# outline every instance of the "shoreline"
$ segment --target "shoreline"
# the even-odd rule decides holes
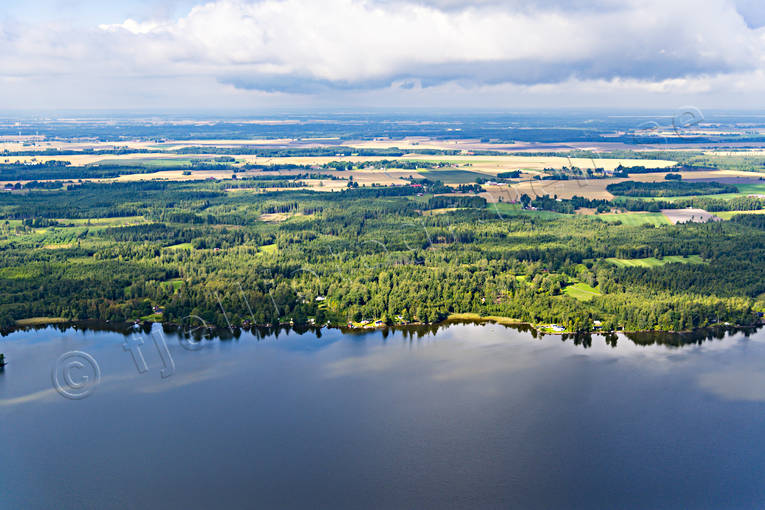
[[[249,324],[233,328],[210,326],[204,329],[217,336],[224,331],[249,331],[256,329],[263,331],[274,330],[285,327],[296,329],[311,329],[320,331],[324,329],[338,329],[349,332],[379,331],[383,330],[447,326],[451,324],[497,324],[507,327],[518,326],[533,329],[537,334],[559,336],[627,334],[656,334],[689,335],[717,328],[738,329],[756,329],[765,326],[763,322],[751,325],[741,325],[725,323],[715,324],[689,330],[627,330],[621,329],[608,331],[599,329],[587,331],[556,331],[550,329],[550,325],[534,324],[517,319],[499,316],[483,316],[473,313],[450,314],[444,321],[433,323],[412,322],[403,324],[375,325],[373,320],[369,325],[357,326],[350,326],[346,323],[328,323],[323,324],[286,322],[277,324]],[[155,321],[145,320],[141,321],[113,322],[96,319],[87,319],[71,320],[62,318],[39,317],[18,320],[15,326],[0,331],[3,336],[16,332],[55,326],[77,327],[108,330],[125,333],[157,324],[166,329],[178,329],[182,325],[171,321]]]

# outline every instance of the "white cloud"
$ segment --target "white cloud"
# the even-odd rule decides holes
[[[761,38],[727,2],[708,3],[705,9],[697,9],[695,2],[677,1],[671,4],[655,1],[626,3],[619,9],[598,9],[563,12],[557,9],[520,10],[498,3],[446,10],[416,3],[349,0],[268,0],[254,3],[225,0],[196,7],[184,18],[168,23],[130,21],[103,27],[111,33],[122,31],[135,37],[133,43],[154,55],[161,55],[177,62],[204,64],[221,73],[235,73],[241,83],[250,78],[255,88],[264,77],[272,88],[274,76],[342,86],[387,84],[399,77],[413,77],[435,82],[458,79],[480,82],[555,82],[574,76],[581,78],[673,78],[692,75],[750,69],[757,65],[764,45]]]
[[[504,88],[520,94],[577,93],[587,95],[587,89],[607,90],[615,94],[706,94],[730,92],[740,86],[739,77],[761,73],[765,56],[765,32],[753,22],[764,10],[747,1],[709,0],[701,9],[696,1],[634,0],[522,1],[402,0],[272,0],[252,1],[220,0],[195,7],[178,19],[128,19],[118,24],[103,24],[88,30],[51,25],[0,25],[0,63],[4,76],[30,80],[61,79],[61,83],[81,83],[90,87],[112,87],[121,78],[150,95],[157,94],[157,82],[180,90],[186,82],[207,83],[209,96],[235,88],[283,93],[305,93],[335,97],[350,94],[359,97],[369,91],[386,91],[387,95],[424,94],[455,86],[472,94],[482,90]],[[205,95],[205,90],[182,90],[181,96]],[[115,95],[136,95],[136,91],[114,90]],[[762,91],[762,78],[755,80],[757,91]]]

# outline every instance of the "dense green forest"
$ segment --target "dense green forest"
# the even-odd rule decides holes
[[[0,194],[0,327],[10,328],[20,319],[39,317],[125,321],[142,319],[178,322],[193,314],[218,327],[296,323],[341,324],[377,321],[387,324],[441,321],[453,314],[467,313],[514,318],[534,324],[559,324],[572,331],[627,329],[685,330],[725,322],[744,325],[757,323],[765,302],[765,230],[762,215],[738,216],[732,221],[705,224],[632,226],[605,222],[598,217],[516,209],[500,214],[481,197],[460,195],[436,181],[420,180],[403,187],[352,187],[337,193],[297,188],[277,192],[261,190],[256,183],[280,180],[263,176],[235,193],[225,191],[239,181],[74,183],[67,189],[40,189]],[[585,203],[547,199],[536,199],[536,204],[569,212]],[[652,267],[628,267],[612,261],[650,258],[658,262]],[[589,201],[588,205],[611,207],[606,201]],[[690,256],[699,263],[681,262]]]
[[[734,185],[723,184],[716,182],[690,182],[682,181],[671,178],[663,182],[650,182],[626,181],[617,183],[609,184],[606,189],[614,195],[633,197],[666,197],[723,194],[728,193],[737,193],[738,189]]]

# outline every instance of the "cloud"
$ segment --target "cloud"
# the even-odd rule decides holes
[[[615,91],[634,83],[637,91],[685,82],[709,81],[726,90],[738,84],[721,82],[720,77],[762,73],[765,45],[765,8],[750,0],[709,0],[702,10],[695,1],[624,0],[536,0],[420,0],[263,0],[257,1],[224,0],[197,5],[178,18],[131,19],[81,30],[55,24],[9,23],[0,26],[0,62],[4,76],[34,80],[60,76],[62,83],[82,82],[104,90],[120,78],[131,84],[132,91],[113,89],[115,96],[133,96],[145,86],[147,96],[155,94],[159,84],[174,80],[182,96],[205,95],[204,89],[184,90],[184,82],[206,83],[208,96],[233,90],[324,96],[384,91],[415,94],[451,86],[472,92],[494,87],[513,87],[526,93],[551,84],[563,92],[567,84],[617,85]]]
[[[470,4],[455,1],[419,3],[395,1],[328,0],[320,3],[304,0],[267,0],[259,2],[220,1],[196,7],[185,17],[168,23],[126,21],[120,25],[102,25],[103,31],[122,37],[143,50],[141,54],[165,59],[165,65],[206,67],[224,82],[247,88],[291,91],[383,87],[400,80],[417,79],[425,86],[452,81],[477,84],[515,83],[519,84],[554,83],[572,79],[629,79],[658,80],[754,70],[762,64],[763,34],[749,28],[739,12],[725,1],[713,2],[698,10],[696,2],[628,2],[617,5],[610,2],[579,2],[574,8],[552,1],[527,4],[488,1]]]
[[[698,383],[701,388],[716,396],[726,400],[737,401],[765,402],[765,372],[754,368],[748,369],[725,370],[721,371],[704,373],[698,376]]]

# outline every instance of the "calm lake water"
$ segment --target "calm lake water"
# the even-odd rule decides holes
[[[257,336],[245,332],[236,340],[208,340],[183,346],[177,336],[144,333],[127,336],[114,332],[47,329],[14,333],[0,340],[10,365],[0,374],[0,509],[164,508],[650,508],[763,508],[765,504],[765,331],[732,335],[670,346],[642,337],[637,344],[625,336],[578,341],[552,336],[542,337],[497,325],[454,325],[433,331],[350,334],[337,330]],[[87,353],[100,369],[100,383],[86,359],[58,358],[71,350]],[[65,399],[53,388],[54,380],[69,393],[85,392],[86,399]],[[126,339],[132,342],[132,353],[123,349]]]

